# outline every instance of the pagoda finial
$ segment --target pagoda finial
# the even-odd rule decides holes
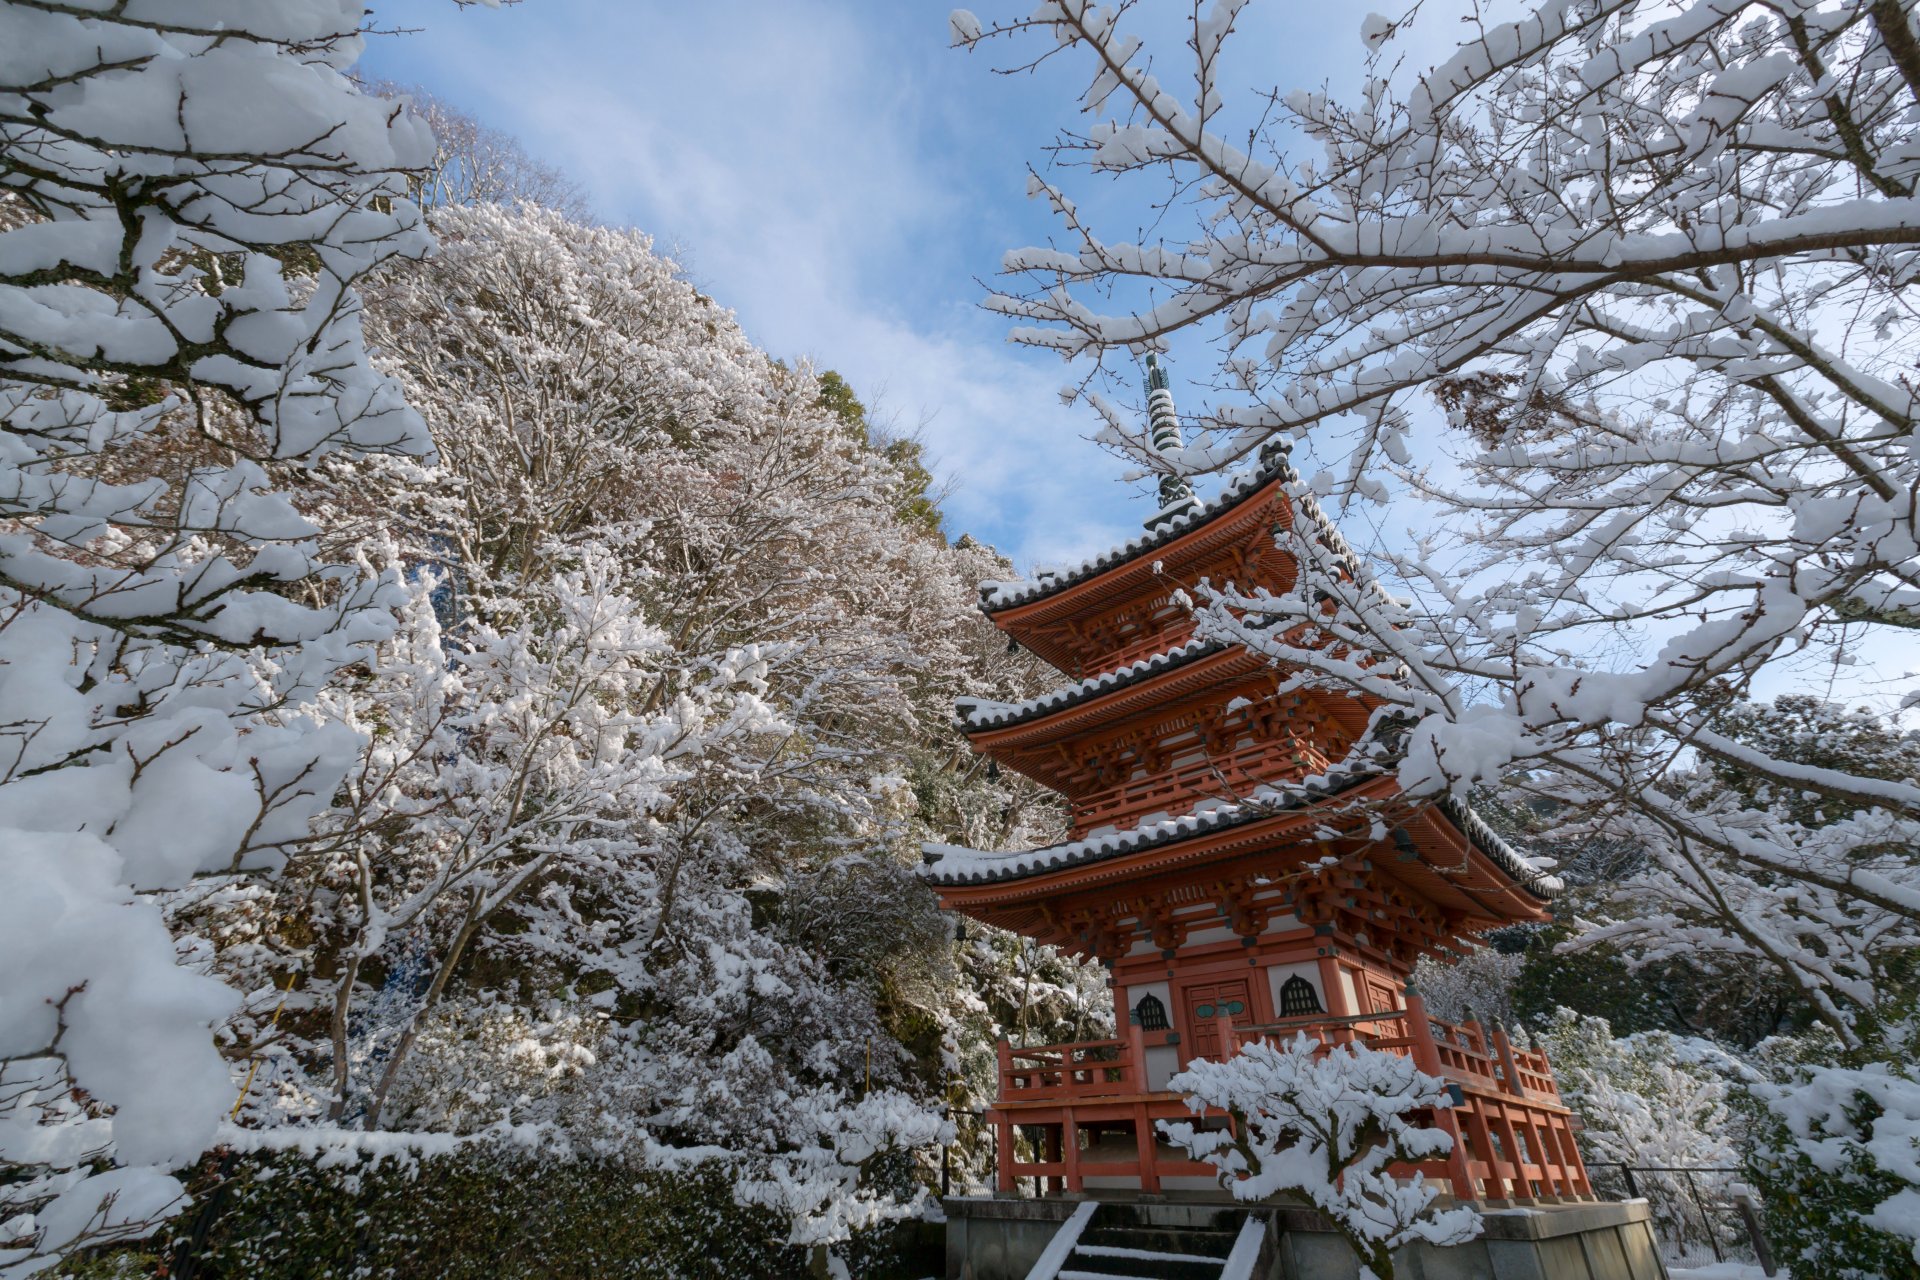
[[[1155,452],[1163,456],[1182,447],[1184,442],[1166,372],[1155,353],[1146,355],[1146,377],[1149,441]],[[1159,480],[1160,508],[1144,522],[1147,528],[1151,528],[1169,519],[1186,513],[1198,504],[1187,477],[1173,473],[1162,473]]]

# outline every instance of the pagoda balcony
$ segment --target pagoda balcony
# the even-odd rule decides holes
[[[1514,1047],[1499,1029],[1489,1033],[1476,1023],[1454,1025],[1428,1016],[1428,1036],[1419,1038],[1412,1029],[1417,1024],[1406,1010],[1335,1018],[1319,1014],[1258,1025],[1230,1024],[1221,1028],[1237,1051],[1258,1040],[1281,1048],[1303,1030],[1321,1042],[1321,1054],[1333,1046],[1352,1043],[1421,1060],[1429,1047],[1440,1070],[1429,1073],[1463,1087],[1553,1102],[1560,1101],[1546,1053]],[[1002,1103],[1042,1103],[1131,1095],[1177,1096],[1148,1088],[1142,1047],[1128,1039],[1108,1039],[1029,1048],[1000,1044],[999,1097]]]
[[[1427,1118],[1456,1139],[1452,1154],[1402,1171],[1445,1180],[1461,1199],[1591,1198],[1592,1189],[1574,1142],[1574,1119],[1562,1103],[1545,1053],[1517,1048],[1498,1027],[1490,1031],[1475,1023],[1452,1024],[1426,1016],[1415,996],[1409,1009],[1343,1017],[1321,1014],[1254,1025],[1220,1019],[1210,1040],[1235,1055],[1256,1041],[1284,1047],[1302,1030],[1320,1041],[1321,1054],[1347,1043],[1411,1057],[1421,1070],[1452,1085],[1454,1105]],[[1182,1094],[1150,1085],[1142,1030],[1130,1025],[1128,1037],[1028,1048],[999,1045],[999,1100],[989,1114],[998,1129],[998,1179],[1001,1191],[1013,1191],[1024,1177],[1043,1190],[1076,1192],[1116,1177],[1138,1181],[1142,1190],[1159,1190],[1162,1179],[1211,1182],[1213,1170],[1171,1149],[1154,1129],[1158,1121],[1193,1119]],[[1022,1132],[1030,1139],[1027,1153],[1019,1149]]]
[[[1216,755],[1195,749],[1180,762],[1148,776],[1068,799],[1076,838],[1101,825],[1132,826],[1154,813],[1186,813],[1201,801],[1248,794],[1282,781],[1325,773],[1332,761],[1319,746],[1300,739],[1250,743]]]

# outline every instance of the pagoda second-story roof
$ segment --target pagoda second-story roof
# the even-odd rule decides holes
[[[970,734],[1024,723],[1105,696],[1235,647],[1216,640],[1194,639],[1174,648],[1014,704],[966,696],[955,699],[955,727]]]
[[[1399,794],[1395,775],[1398,753],[1377,734],[1370,734],[1376,749],[1358,752],[1317,776],[1283,786],[1258,788],[1233,800],[1208,800],[1182,816],[1155,816],[1130,829],[1095,832],[1083,838],[1024,851],[994,852],[938,843],[924,844],[922,876],[937,886],[963,887],[1038,878],[1068,869],[1191,842],[1198,846],[1206,836],[1326,806],[1329,801],[1350,798],[1387,800]],[[1543,902],[1553,899],[1565,886],[1562,881],[1515,850],[1469,808],[1448,796],[1430,803],[1508,878]]]

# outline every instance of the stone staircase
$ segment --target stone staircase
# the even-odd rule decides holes
[[[1055,1248],[1030,1275],[1028,1280],[1249,1280],[1265,1233],[1263,1224],[1242,1211],[1230,1210],[1214,1213],[1192,1223],[1153,1222],[1132,1205],[1105,1202],[1063,1226],[1058,1246],[1070,1243],[1070,1249]]]

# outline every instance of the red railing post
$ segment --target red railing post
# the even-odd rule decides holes
[[[1127,1051],[1129,1058],[1129,1065],[1123,1073],[1123,1079],[1130,1087],[1130,1092],[1143,1093],[1148,1091],[1149,1085],[1145,1053],[1144,1030],[1138,1022],[1129,1021],[1126,1028]]]
[[[1503,1026],[1496,1023],[1491,1034],[1491,1041],[1505,1077],[1505,1086],[1508,1092],[1524,1096],[1527,1092],[1518,1070],[1509,1039]]]
[[[1445,1078],[1437,1045],[1433,1038],[1432,1027],[1423,998],[1410,984],[1405,990],[1409,1037],[1416,1067],[1428,1075]],[[1435,1124],[1453,1140],[1447,1160],[1449,1176],[1456,1200],[1478,1199],[1478,1194],[1468,1165],[1460,1128],[1450,1108],[1439,1108],[1435,1114]]]
[[[1217,1032],[1220,1044],[1219,1060],[1225,1062],[1235,1055],[1237,1048],[1235,1033],[1231,1015],[1224,1012],[1216,1014]]]

